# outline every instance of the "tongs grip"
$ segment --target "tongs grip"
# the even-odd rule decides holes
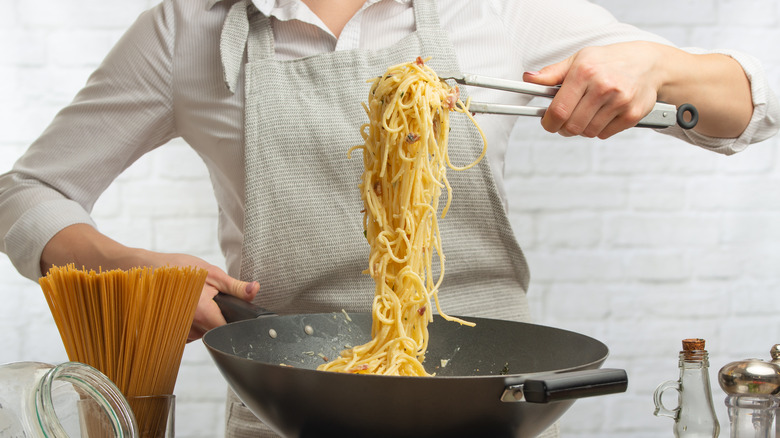
[[[547,86],[520,81],[469,74],[443,76],[442,79],[452,79],[460,84],[520,93],[530,95],[544,97],[554,97],[561,86]],[[698,111],[692,104],[684,104],[679,107],[663,102],[657,102],[651,112],[638,122],[637,127],[664,128],[677,124],[684,129],[692,129],[698,122]],[[542,107],[510,105],[479,102],[471,102],[469,108],[470,112],[479,113],[502,114],[511,115],[534,116],[542,117],[547,109]],[[684,117],[689,114],[689,121]]]
[[[514,92],[531,95],[545,97],[551,97],[555,96],[560,88],[560,86],[546,86],[522,81],[518,81],[470,74],[464,74],[459,77],[452,77],[455,81],[461,84]]]

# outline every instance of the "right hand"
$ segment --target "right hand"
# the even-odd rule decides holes
[[[249,302],[254,298],[259,291],[260,286],[256,281],[246,282],[236,279],[230,276],[220,268],[194,256],[183,254],[167,254],[157,253],[155,257],[157,266],[195,266],[209,271],[197,306],[191,328],[188,337],[188,342],[199,339],[210,329],[226,324],[225,319],[213,298],[220,292],[231,295]]]
[[[210,329],[227,323],[213,298],[220,292],[226,293],[250,302],[259,291],[259,284],[255,282],[244,282],[229,276],[222,269],[194,256],[183,254],[168,254],[127,247],[109,238],[88,224],[74,224],[63,229],[51,238],[43,250],[40,263],[43,275],[51,265],[63,266],[69,263],[89,269],[128,269],[139,266],[159,267],[168,266],[191,266],[203,268],[209,272],[195,312],[194,319],[188,337],[188,341],[198,340]]]

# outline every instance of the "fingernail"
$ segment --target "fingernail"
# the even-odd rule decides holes
[[[254,289],[256,282],[250,282],[246,284],[245,291],[247,295],[248,295],[252,293]]]
[[[527,71],[523,74],[525,74],[533,76],[540,74],[540,72],[538,71]]]

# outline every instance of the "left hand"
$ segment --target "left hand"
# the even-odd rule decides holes
[[[556,132],[564,136],[574,136],[579,135],[604,139],[633,126],[651,111],[656,102],[659,90],[663,82],[657,63],[660,53],[654,44],[642,42],[628,42],[604,46],[584,48],[567,59],[543,68],[538,72],[526,72],[523,77],[525,81],[549,86],[562,84],[542,119],[542,125],[548,132]]]

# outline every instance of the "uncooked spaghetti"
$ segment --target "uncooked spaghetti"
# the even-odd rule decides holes
[[[167,403],[157,406],[138,397],[168,395],[173,394],[180,363],[197,304],[207,276],[207,270],[190,267],[133,268],[127,271],[115,270],[97,272],[76,269],[73,264],[62,267],[53,266],[39,281],[64,344],[69,360],[87,364],[99,370],[115,383],[128,399],[136,417],[142,436],[156,437],[163,435],[167,413]]]
[[[463,324],[474,325],[445,314],[439,306],[438,293],[444,277],[445,267],[437,218],[442,189],[446,188],[447,197],[440,216],[446,217],[452,198],[451,188],[446,177],[447,166],[454,170],[465,170],[475,165],[484,157],[487,144],[481,130],[484,145],[481,155],[470,165],[456,167],[450,162],[447,150],[450,111],[462,112],[476,123],[459,96],[459,89],[449,87],[419,56],[416,61],[390,67],[384,75],[373,80],[367,104],[362,104],[370,121],[361,128],[365,144],[353,147],[350,151],[363,150],[364,170],[359,188],[364,205],[364,221],[365,235],[371,247],[367,272],[375,280],[375,295],[372,306],[373,320],[371,342],[344,350],[337,359],[322,365],[317,369],[337,372],[419,376],[429,375],[422,364],[428,344],[428,323],[433,320],[432,301],[445,319]],[[433,251],[438,255],[439,273],[434,274]]]

